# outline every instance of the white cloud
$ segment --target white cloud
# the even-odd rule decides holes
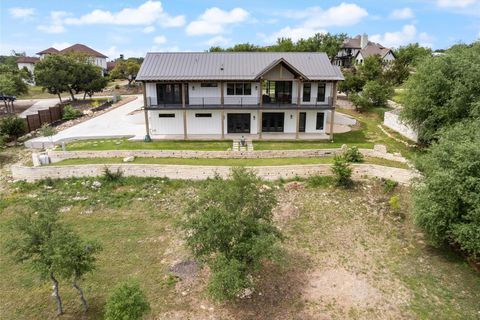
[[[144,33],[151,33],[155,31],[155,27],[153,26],[149,26],[145,27],[142,31]]]
[[[390,15],[391,20],[392,19],[401,20],[414,18],[414,14],[411,8],[406,7],[406,8],[399,9],[395,9]]]
[[[437,5],[441,7],[450,8],[464,8],[470,5],[480,2],[479,0],[437,0]]]
[[[372,35],[369,40],[379,43],[384,46],[389,48],[403,46],[413,42],[419,42],[423,46],[432,47],[433,38],[424,32],[418,34],[416,27],[411,24],[404,26],[401,31],[393,32],[387,32],[382,35],[378,34]]]
[[[51,23],[46,25],[41,25],[37,26],[38,30],[46,33],[55,34],[62,33],[66,31],[65,27],[63,25],[63,18],[69,15],[67,12],[61,11],[51,11],[50,13],[50,17]]]
[[[116,46],[112,46],[108,48],[103,50],[99,50],[100,52],[104,54],[111,60],[113,60],[121,56],[119,54],[123,54],[125,58],[134,57],[144,57],[147,50],[141,51],[143,50],[130,50],[132,49],[124,50],[119,50]]]
[[[340,5],[324,9],[318,7],[312,7],[301,10],[286,11],[277,13],[277,15],[292,19],[302,20],[302,23],[293,27],[287,26],[276,32],[268,36],[263,36],[263,37],[267,43],[271,43],[282,37],[289,37],[293,40],[297,40],[301,38],[306,38],[312,36],[316,33],[321,33],[325,32],[325,28],[332,27],[344,27],[354,25],[360,22],[364,17],[368,16],[368,12],[363,8],[355,4],[347,3],[341,3]]]
[[[231,40],[220,35],[218,36],[216,36],[206,41],[205,44],[209,45],[210,46],[217,46],[221,45],[225,46],[229,44],[230,44]]]
[[[164,11],[160,1],[155,1],[149,0],[135,8],[125,8],[117,12],[113,12],[97,9],[78,18],[68,18],[63,22],[68,25],[80,25],[101,24],[124,25],[150,25],[157,22],[164,27],[177,27],[185,25],[185,18],[183,15],[172,17]]]
[[[166,37],[162,35],[158,36],[157,35],[154,39],[154,43],[159,45],[162,44],[166,43],[167,41]]]
[[[231,25],[236,24],[245,21],[249,17],[249,13],[245,10],[241,8],[235,8],[230,11],[225,11],[215,7],[206,10],[197,20],[193,21],[188,25],[186,29],[186,33],[191,36],[198,35],[204,35],[209,34],[211,35],[225,33],[225,28]]]
[[[12,17],[15,18],[28,18],[34,15],[35,13],[35,9],[33,8],[26,8],[16,7],[14,8],[10,8],[9,11]]]

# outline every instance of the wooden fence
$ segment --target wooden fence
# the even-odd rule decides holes
[[[31,115],[26,116],[27,127],[29,132],[33,131],[41,127],[45,123],[49,124],[58,120],[61,120],[63,115],[63,105],[60,104],[53,107],[49,107],[49,109],[41,110],[38,111],[37,114]]]

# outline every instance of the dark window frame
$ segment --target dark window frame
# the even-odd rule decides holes
[[[214,82],[202,82],[200,85],[200,87],[206,88],[217,87],[218,87],[218,83]]]
[[[311,100],[311,83],[303,83],[303,87],[302,100],[304,102],[310,102]],[[305,91],[309,90],[308,91],[308,92]],[[309,97],[308,98],[308,99],[305,98]]]
[[[159,118],[175,118],[175,113],[159,113]]]
[[[324,130],[325,116],[325,112],[317,112],[316,119],[316,130]],[[322,120],[320,121],[319,122],[319,117]]]
[[[252,94],[252,83],[248,82],[228,82],[227,85],[227,90],[226,95],[231,96],[251,96]]]
[[[324,82],[320,82],[319,84],[318,82],[317,95],[317,102],[324,102],[326,98],[326,83]],[[319,94],[322,93],[322,95]]]
[[[198,118],[210,118],[212,117],[212,113],[195,113],[195,117]]]

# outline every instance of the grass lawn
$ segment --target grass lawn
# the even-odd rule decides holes
[[[28,89],[29,89],[27,94],[23,95],[17,97],[17,99],[36,99],[53,98],[57,98],[58,100],[58,95],[54,95],[49,93],[46,91],[42,91],[42,87],[40,86],[29,86]],[[70,97],[69,93],[62,93],[61,96],[66,98]]]
[[[282,267],[267,265],[256,277],[259,286],[250,299],[242,299],[229,303],[216,303],[208,299],[205,285],[207,272],[194,272],[187,281],[174,277],[168,269],[177,263],[191,258],[184,245],[177,223],[187,203],[209,181],[175,181],[163,179],[125,178],[115,183],[98,178],[93,179],[73,179],[16,184],[0,193],[0,248],[4,248],[13,231],[8,227],[19,213],[38,211],[46,201],[58,205],[62,221],[68,223],[84,237],[99,241],[104,249],[98,256],[97,269],[80,282],[90,305],[88,319],[100,319],[109,290],[119,282],[128,278],[138,279],[151,305],[151,310],[146,319],[315,319],[319,316],[331,319],[477,319],[479,314],[480,276],[455,254],[430,247],[412,221],[409,204],[409,189],[398,186],[387,195],[380,180],[360,183],[350,190],[333,188],[326,179],[309,178],[304,189],[287,191],[282,182],[272,183],[279,199],[275,213],[275,222],[286,236],[283,246],[287,253]],[[0,289],[1,319],[53,319],[56,311],[50,283],[41,281],[35,273],[25,265],[15,265],[6,253],[0,254]],[[81,306],[76,293],[68,282],[61,280],[60,287],[66,314],[57,319],[81,319]],[[387,202],[392,195],[398,195],[400,207],[393,211]],[[98,189],[92,189],[91,183],[98,179],[103,185]]]
[[[395,102],[403,105],[406,93],[405,89],[401,88],[396,88],[395,91],[394,95],[392,98],[393,102],[394,100]]]
[[[345,133],[335,134],[334,137],[334,143],[328,140],[306,141],[297,140],[287,141],[278,141],[274,140],[270,141],[266,140],[257,140],[253,142],[255,150],[278,150],[301,149],[316,149],[339,148],[344,144],[351,146],[357,146],[360,148],[372,148],[374,144],[366,140],[365,131],[362,126],[361,129]]]
[[[228,166],[275,166],[290,165],[313,164],[328,164],[333,163],[333,157],[302,158],[272,158],[250,159],[240,159],[202,158],[148,158],[136,157],[132,163],[139,164],[156,164],[179,165]],[[53,165],[70,165],[93,164],[108,164],[123,163],[123,158],[82,158],[80,159],[68,159],[52,164]],[[364,159],[366,163],[375,164],[400,168],[409,168],[406,164],[394,161],[378,158],[368,157]]]
[[[218,141],[189,140],[185,141],[181,140],[159,140],[150,142],[136,141],[131,141],[127,139],[102,139],[100,140],[84,140],[68,143],[66,146],[68,151],[94,150],[98,151],[105,150],[193,150],[216,151],[225,151],[232,147],[232,141],[228,140]]]

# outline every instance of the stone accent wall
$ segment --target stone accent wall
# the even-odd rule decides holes
[[[231,158],[251,159],[262,158],[305,158],[328,157],[343,153],[344,148],[338,148],[334,149],[319,149],[287,150],[243,151],[238,152],[226,151],[199,151],[177,150],[122,150],[100,151],[48,151],[51,163],[55,163],[66,159],[89,158],[124,158],[128,157],[169,158],[220,158],[224,159]],[[381,158],[405,163],[408,161],[400,155],[392,154],[386,152],[386,148],[379,145],[372,149],[359,149],[365,156]]]
[[[398,112],[398,111],[394,110],[396,111],[385,112],[384,117],[384,125],[389,128],[399,133],[409,139],[415,142],[418,142],[418,132],[412,128],[407,124],[403,123],[400,119]]]
[[[76,177],[95,177],[103,175],[105,168],[115,171],[121,170],[124,176],[151,177],[167,177],[171,179],[182,179],[201,180],[213,177],[216,173],[222,177],[226,177],[231,167],[225,166],[197,166],[173,165],[129,164],[111,164],[107,165],[93,164],[87,165],[57,166],[29,167],[17,165],[12,166],[12,173],[14,180],[24,180],[30,182],[46,178],[58,179]],[[316,175],[331,176],[331,165],[327,164],[318,164],[316,165],[263,166],[249,167],[256,172],[258,176],[267,180],[275,180],[281,178],[307,177]],[[417,173],[407,169],[393,168],[369,164],[353,164],[353,177],[357,179],[368,177],[386,178],[394,180],[402,184],[408,184],[412,178],[418,176]]]

